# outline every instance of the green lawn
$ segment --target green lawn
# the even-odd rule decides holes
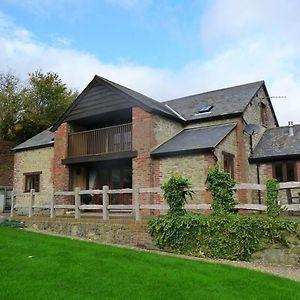
[[[227,266],[187,260],[108,246],[33,233],[18,229],[0,227],[0,299],[101,299],[245,299],[300,299],[300,283],[253,271]]]

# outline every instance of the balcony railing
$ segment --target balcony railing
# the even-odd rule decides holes
[[[86,131],[73,133],[69,133],[68,146],[68,156],[71,157],[93,155],[99,154],[119,152],[128,151],[132,150],[132,123],[109,127]]]

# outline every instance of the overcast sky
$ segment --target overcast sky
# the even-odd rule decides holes
[[[212,0],[208,1],[142,0],[0,0],[0,72],[11,71],[25,79],[27,73],[38,69],[57,72],[68,85],[81,91],[96,74],[125,85],[158,100],[163,100],[259,80],[265,80],[270,96],[284,96],[288,98],[273,98],[272,101],[280,124],[285,126],[290,119],[300,124],[300,0]]]

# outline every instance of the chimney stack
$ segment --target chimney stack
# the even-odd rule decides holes
[[[288,123],[289,131],[289,136],[294,136],[293,121],[289,121]]]

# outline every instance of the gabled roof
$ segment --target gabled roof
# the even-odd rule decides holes
[[[218,125],[205,127],[185,129],[161,145],[151,152],[152,157],[159,157],[166,156],[187,154],[191,153],[208,152],[215,148],[235,127],[237,125],[235,124]]]
[[[195,121],[230,117],[242,115],[247,106],[256,95],[259,89],[263,87],[268,97],[264,81],[259,81],[242,85],[230,87],[167,101],[163,102],[159,102],[138,92],[96,75],[86,88],[66,111],[57,121],[50,130],[55,131],[62,122],[76,120],[80,117],[87,117],[91,114],[98,114],[106,112],[103,102],[108,102],[111,107],[123,109],[134,106],[138,106],[150,113],[156,113],[175,120],[179,122],[190,122]],[[205,106],[213,106],[208,112],[200,113],[196,113]],[[276,117],[270,100],[268,98],[276,123],[277,123]]]
[[[11,150],[16,151],[28,149],[41,148],[46,147],[53,146],[54,142],[54,133],[50,131],[50,128],[48,128],[40,133],[22,143],[18,145],[14,148]]]
[[[105,89],[105,94],[109,93],[109,97],[113,98],[113,99],[118,107],[124,106],[125,107],[134,106],[138,106],[150,113],[154,113],[159,114],[177,121],[182,121],[178,116],[163,104],[151,98],[130,89],[118,84],[101,77],[96,74],[93,80],[89,84],[73,103],[56,122],[51,129],[51,131],[55,131],[59,126],[59,125],[65,121],[69,121],[69,117],[76,108],[76,107],[80,107],[81,103],[88,94],[89,92],[96,93],[92,89],[99,85]],[[103,101],[104,97],[103,98],[93,95],[93,99],[94,103],[98,101]],[[99,113],[92,108],[91,114]],[[85,110],[88,104],[84,102]],[[121,105],[121,101],[123,102]]]
[[[231,115],[241,115],[244,111],[249,103],[256,95],[258,91],[261,87],[265,87],[264,81],[259,81],[251,83],[226,88],[207,92],[195,95],[189,96],[167,101],[163,103],[168,105],[187,120],[190,121],[215,118]],[[209,112],[197,114],[200,109],[205,106],[210,106],[214,106],[209,111]]]
[[[253,153],[250,157],[250,162],[263,162],[275,160],[286,159],[300,157],[300,125],[293,125],[294,136],[289,136],[289,128],[288,126],[272,128],[265,131],[262,137],[259,142],[255,148]]]

